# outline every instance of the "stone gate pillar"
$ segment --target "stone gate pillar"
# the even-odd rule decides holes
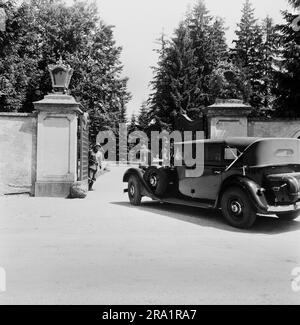
[[[242,100],[238,100],[234,99],[226,100],[218,99],[216,103],[206,108],[205,113],[207,124],[207,138],[216,139],[220,139],[230,137],[248,137],[248,116],[252,111],[252,107],[246,104],[244,104]]]
[[[77,116],[83,112],[80,109],[80,104],[76,102],[74,98],[66,93],[67,88],[70,80],[70,75],[68,76],[69,67],[65,66],[61,63],[50,70],[52,79],[54,93],[48,95],[42,100],[34,103],[35,110],[38,112],[37,139],[37,164],[35,190],[35,196],[68,197],[70,193],[71,186],[77,179]],[[66,75],[69,78],[66,82]]]

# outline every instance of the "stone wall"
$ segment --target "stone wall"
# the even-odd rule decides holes
[[[0,159],[0,194],[27,193],[34,194],[34,187],[36,171],[36,149],[37,145],[36,140],[37,136],[37,120],[35,114],[7,113],[0,113],[0,150],[1,154]]]
[[[226,138],[233,137],[247,137],[247,117],[214,117],[210,119],[210,133],[209,138],[214,139]]]
[[[269,120],[257,119],[248,119],[248,137],[279,137],[300,138],[300,119],[273,119]]]
[[[34,186],[36,181],[37,149],[37,118],[36,114],[9,113],[0,113],[0,195],[6,194],[23,193],[35,194]],[[235,119],[231,116],[225,116],[228,114],[224,114],[216,119],[215,116],[208,117],[213,131],[216,128],[217,135],[222,136],[225,131],[230,129],[229,136],[245,136],[245,135],[257,137],[285,137],[300,138],[300,119],[274,119],[270,120],[254,119],[249,119],[247,123],[243,123],[239,120],[240,125],[238,129],[234,123]],[[245,117],[240,117],[243,119],[247,120]],[[56,148],[52,148],[56,153]],[[48,156],[43,157],[48,160]],[[234,134],[238,131],[238,135]]]

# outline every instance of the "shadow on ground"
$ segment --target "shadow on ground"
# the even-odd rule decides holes
[[[143,202],[141,206],[135,207],[126,202],[110,202],[113,204],[133,209],[137,209],[141,211],[145,211],[157,214],[163,216],[198,225],[202,227],[207,227],[220,229],[226,231],[233,232],[256,233],[267,234],[271,235],[300,230],[300,221],[283,221],[275,217],[270,217],[258,216],[256,222],[252,228],[247,230],[233,228],[227,224],[219,210],[209,210],[192,207],[175,205],[166,203],[162,204],[154,201],[149,202]]]

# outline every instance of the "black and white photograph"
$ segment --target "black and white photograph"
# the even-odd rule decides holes
[[[142,320],[201,320],[197,306],[216,305],[300,305],[300,0],[0,0],[0,305],[98,305],[97,321],[122,320],[129,324]],[[145,306],[144,312],[133,311],[134,306]]]

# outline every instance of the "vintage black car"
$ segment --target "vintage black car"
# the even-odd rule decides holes
[[[277,138],[272,139],[258,138],[230,138],[222,140],[204,140],[204,170],[201,177],[189,177],[187,171],[192,168],[184,165],[179,167],[166,167],[154,166],[138,168],[129,168],[123,177],[123,181],[128,183],[128,188],[123,191],[128,193],[130,202],[134,205],[140,205],[143,195],[157,201],[205,208],[221,209],[224,216],[230,225],[240,228],[250,228],[254,223],[258,214],[267,215],[274,215],[285,220],[295,220],[300,214],[300,140],[296,139]]]

